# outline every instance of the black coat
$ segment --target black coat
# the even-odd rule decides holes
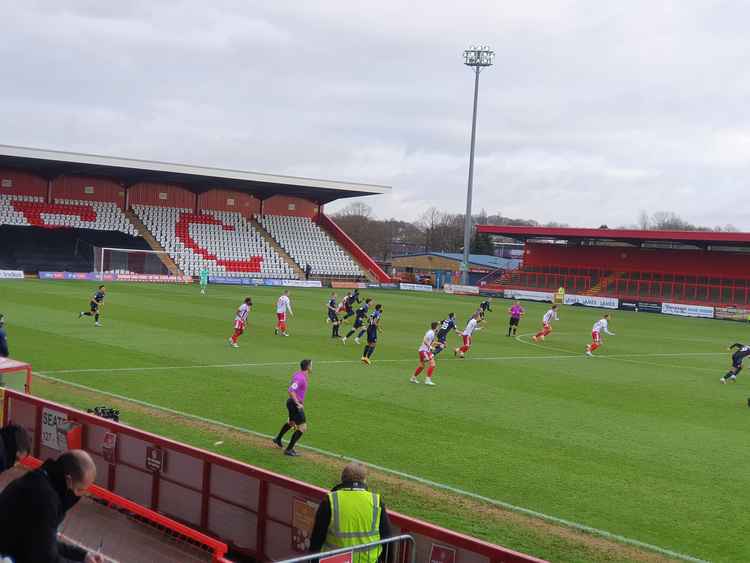
[[[0,554],[11,557],[17,563],[63,563],[67,561],[84,561],[87,551],[57,541],[57,531],[65,516],[66,512],[76,504],[79,499],[67,488],[64,474],[56,461],[48,460],[37,470],[30,472],[10,483],[0,495]]]
[[[0,429],[0,473],[1,473],[14,466],[16,461],[17,447],[15,435],[18,427],[14,425],[8,425]]]

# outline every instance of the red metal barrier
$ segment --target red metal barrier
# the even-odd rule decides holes
[[[83,448],[91,453],[100,468],[97,479],[99,484],[119,497],[176,520],[207,535],[220,538],[235,549],[263,561],[285,558],[294,553],[292,546],[295,506],[300,503],[318,503],[328,492],[324,489],[222,456],[36,397],[6,389],[2,407],[7,419],[26,427],[34,437],[33,455],[40,459],[59,453],[41,445],[44,413],[48,424],[51,413],[58,413],[83,426]],[[477,563],[522,562],[538,562],[542,560],[397,513],[392,511],[390,519],[399,532],[414,535],[419,550],[428,553],[432,544],[449,546]],[[139,456],[154,447],[164,453],[164,467],[157,471],[147,468]],[[107,432],[117,434],[116,447],[109,462],[103,456],[103,437]]]
[[[228,550],[228,546],[216,539],[182,524],[172,519],[131,501],[100,486],[93,484],[86,490],[90,496],[105,502],[109,506],[123,509],[134,515],[139,516],[152,523],[161,526],[208,548],[213,554],[213,561],[217,563],[230,563],[224,557]],[[43,462],[28,455],[21,463],[28,468],[32,470],[39,468]]]
[[[361,265],[377,278],[378,282],[385,283],[390,282],[390,278],[370,256],[360,247],[331,219],[323,213],[319,213],[317,217],[318,224],[332,235],[337,241],[341,245],[348,250]]]

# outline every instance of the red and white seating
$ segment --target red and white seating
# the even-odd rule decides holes
[[[138,232],[118,206],[112,202],[57,199],[54,203],[45,203],[44,197],[2,194],[0,198],[0,224],[26,226],[33,226],[51,228],[75,228],[105,231],[120,231],[132,236],[138,236]]]
[[[196,214],[191,209],[133,205],[133,210],[186,275],[197,275],[204,267],[213,275],[244,277],[259,277],[283,279],[291,279],[296,277],[290,267],[240,213],[224,211],[206,211]]]
[[[343,277],[359,277],[364,275],[356,262],[321,228],[309,218],[303,217],[269,215],[257,216],[258,222],[291,257],[303,270],[308,263],[311,267],[313,275]]]

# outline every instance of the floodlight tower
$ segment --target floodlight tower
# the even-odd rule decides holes
[[[466,211],[464,233],[464,251],[462,269],[462,283],[467,286],[469,279],[469,261],[470,247],[473,179],[477,113],[479,75],[482,69],[493,65],[495,54],[489,46],[472,46],[464,52],[464,62],[466,66],[472,67],[475,73],[475,77],[473,111],[469,165]]]

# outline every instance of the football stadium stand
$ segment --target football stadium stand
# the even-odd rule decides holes
[[[210,211],[195,213],[191,209],[137,205],[132,209],[161,245],[171,256],[184,274],[195,276],[205,267],[213,275],[253,277],[268,277],[280,279],[289,279],[295,277],[291,269],[244,217],[239,212],[219,211]]]
[[[346,252],[321,228],[309,218],[303,217],[269,215],[257,216],[258,222],[291,257],[301,269],[308,264],[312,267],[312,276],[343,277],[362,277],[363,273],[360,268]]]
[[[701,305],[734,306],[750,304],[750,233],[615,230],[611,229],[583,229],[478,225],[478,231],[525,241],[523,264],[515,270],[485,277],[481,282],[484,287],[549,291],[563,287],[568,292],[617,298],[668,301]]]
[[[157,251],[168,274],[196,276],[205,266],[212,275],[277,279],[298,279],[308,263],[314,277],[360,279],[387,282],[390,277],[323,213],[324,204],[342,198],[387,193],[389,187],[263,174],[250,172],[80,154],[0,145],[0,230],[13,226],[58,230],[60,241],[52,241],[55,252],[35,242],[36,237],[14,233],[26,256],[36,256],[23,266],[30,272],[45,270],[89,271],[94,260],[80,254],[78,247],[72,258],[67,249],[72,237],[63,231],[78,230],[119,232],[132,238],[91,242],[92,246]],[[0,267],[18,267],[20,253],[0,250]]]

